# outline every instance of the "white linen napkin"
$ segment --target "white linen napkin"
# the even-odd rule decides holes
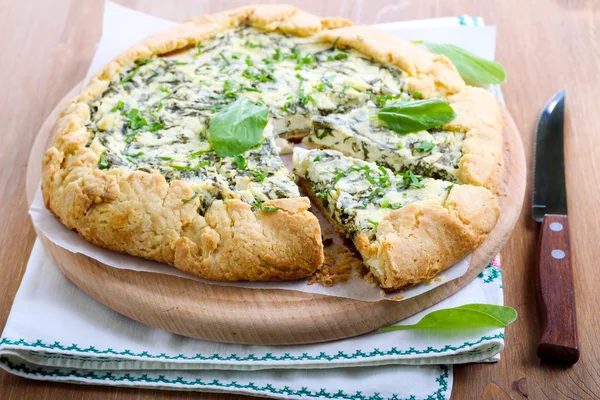
[[[415,399],[448,399],[452,386],[452,367],[448,364],[496,361],[504,345],[504,329],[482,329],[475,331],[402,331],[368,334],[354,338],[319,344],[288,346],[258,346],[225,344],[186,338],[138,323],[113,311],[91,298],[69,281],[51,261],[38,240],[33,248],[27,268],[0,341],[0,366],[13,374],[35,379],[79,383],[252,394],[276,398]],[[503,304],[501,273],[496,259],[478,277],[459,292],[433,307],[405,320],[401,324],[413,324],[429,311],[471,303]]]
[[[497,361],[504,344],[504,329],[483,329],[475,331],[403,331],[369,334],[354,338],[321,344],[289,346],[256,346],[225,344],[186,338],[140,324],[109,309],[88,296],[64,277],[44,252],[41,242],[36,241],[27,268],[0,341],[0,366],[10,372],[28,378],[79,383],[236,393],[278,398],[411,399],[446,399],[450,397],[452,386],[452,364]],[[381,29],[402,33],[405,38],[427,40],[439,37],[493,59],[495,34],[493,28],[456,28],[456,26],[482,26],[481,18],[457,17],[379,25]],[[401,324],[413,324],[427,313],[437,309],[472,303],[503,304],[501,274],[497,258],[472,282],[459,292],[433,307],[405,320]],[[119,36],[115,28],[135,25],[140,38],[152,33],[152,29],[139,30],[140,24],[168,27],[171,23],[107,2],[105,11],[103,39],[95,59],[103,52],[103,42]],[[92,62],[90,72],[102,66]]]

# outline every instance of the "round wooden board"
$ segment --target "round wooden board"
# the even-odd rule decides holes
[[[194,280],[159,274],[116,269],[81,254],[74,254],[54,244],[38,231],[39,236],[47,252],[54,262],[70,280],[95,299],[122,314],[145,324],[185,336],[222,342],[272,345],[323,342],[360,335],[411,316],[452,295],[475,278],[502,248],[510,235],[521,211],[525,191],[526,167],[523,147],[520,135],[510,115],[505,111],[504,180],[500,189],[499,199],[502,210],[500,220],[487,239],[472,255],[470,266],[466,274],[419,296],[399,302],[391,301],[369,302],[283,290],[261,290],[205,284]],[[30,205],[39,186],[41,175],[41,161],[44,152],[51,144],[52,129],[61,108],[57,106],[46,120],[39,132],[30,154],[27,172],[27,197]],[[64,99],[72,99],[82,88],[79,84]]]

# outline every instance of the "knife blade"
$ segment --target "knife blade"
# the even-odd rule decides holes
[[[542,222],[543,216],[547,214],[554,214],[567,215],[567,200],[564,159],[564,111],[566,91],[562,90],[551,97],[539,117],[536,132],[536,143],[534,173],[533,218],[538,222]]]
[[[564,116],[566,91],[562,90],[551,97],[541,113],[537,123],[534,171],[534,190],[532,206],[532,212],[534,220],[541,223],[538,242],[537,267],[537,291],[542,317],[542,335],[537,348],[537,355],[545,361],[565,363],[571,365],[579,360],[573,275],[572,271],[568,224],[568,215],[564,154]]]

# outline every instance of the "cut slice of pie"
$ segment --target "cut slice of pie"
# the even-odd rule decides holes
[[[314,132],[305,139],[306,144],[326,148],[335,149],[347,155],[368,161],[376,162],[395,171],[403,172],[409,170],[417,174],[453,181],[457,180],[457,175],[465,134],[436,129],[405,134],[398,134],[388,128],[384,122],[377,119],[377,106],[364,106],[343,114],[334,114],[313,117]]]
[[[406,92],[396,96],[380,96],[369,102],[346,113],[334,113],[327,115],[316,115],[312,117],[313,131],[303,140],[308,146],[339,150],[345,155],[377,163],[398,172],[410,170],[415,173],[455,182],[472,184],[494,190],[499,186],[502,169],[502,115],[497,102],[490,93],[478,88],[468,88],[460,94],[448,98],[449,103],[457,113],[458,117],[446,125],[427,130],[403,134],[396,133],[377,117],[380,108],[395,101],[412,101]],[[463,115],[469,115],[472,119],[466,122]]]
[[[485,188],[422,177],[409,170],[402,173],[395,173],[381,166],[346,156],[339,152],[330,150],[310,150],[295,148],[294,153],[294,171],[300,178],[301,186],[340,232],[352,239],[367,266],[385,290],[393,291],[408,287],[430,279],[463,258],[479,245],[496,224],[500,211],[495,196]]]

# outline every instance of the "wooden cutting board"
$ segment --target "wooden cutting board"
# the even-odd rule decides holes
[[[411,316],[452,295],[475,278],[504,246],[519,216],[523,204],[526,181],[525,157],[520,135],[511,117],[505,112],[504,180],[498,196],[502,213],[497,225],[480,247],[473,253],[468,271],[460,278],[450,281],[423,294],[400,302],[391,301],[369,302],[283,290],[264,290],[212,285],[174,276],[113,268],[81,254],[74,254],[54,244],[38,231],[39,236],[49,256],[70,280],[95,299],[122,314],[145,324],[188,337],[232,343],[263,344],[296,344],[328,341],[360,335]],[[52,145],[52,129],[63,101],[73,98],[82,89],[79,84],[65,97],[44,122],[33,145],[29,159],[26,185],[28,204],[32,201],[41,179],[41,162],[45,149]]]

